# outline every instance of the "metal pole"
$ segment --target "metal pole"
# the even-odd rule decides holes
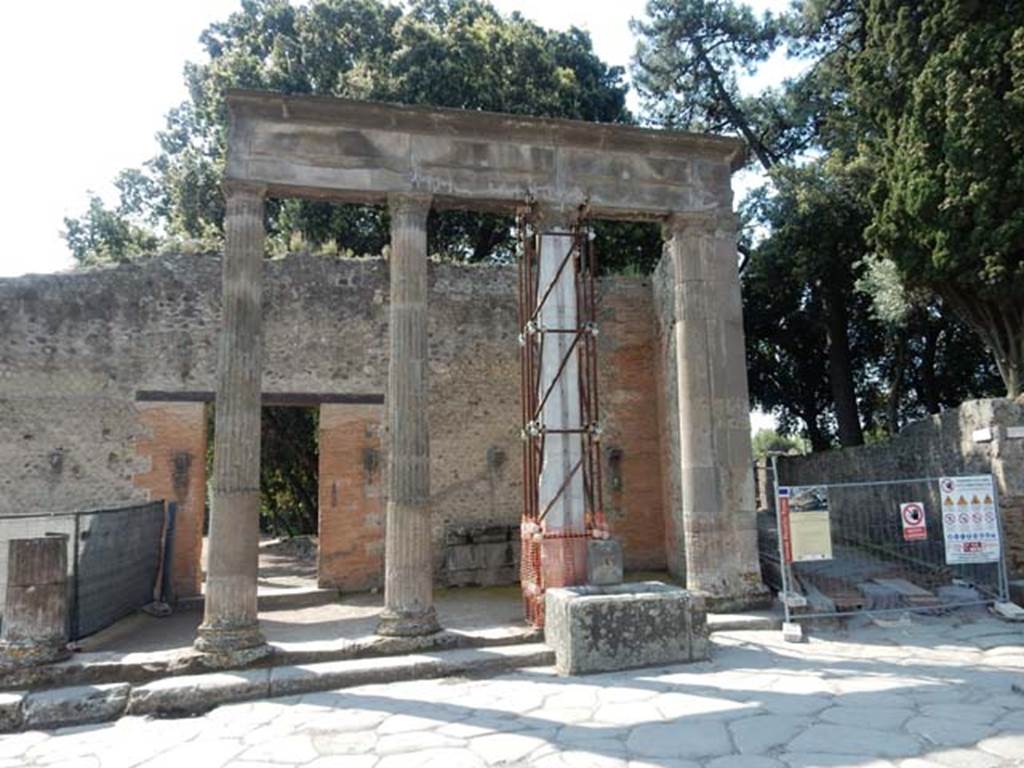
[[[780,575],[782,590],[782,601],[784,609],[784,619],[786,623],[790,623],[791,619],[789,603],[787,598],[789,593],[788,564],[786,563],[782,527],[782,518],[779,500],[779,480],[777,454],[771,454],[773,492],[775,511],[780,568]]]

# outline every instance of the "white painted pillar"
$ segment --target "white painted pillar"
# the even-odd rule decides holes
[[[545,534],[580,534],[573,537],[545,539],[542,545],[542,564],[545,586],[554,587],[585,583],[586,577],[585,509],[581,436],[577,434],[553,434],[547,431],[544,440],[539,488],[539,512],[548,510],[541,523]],[[539,272],[538,301],[553,283],[552,291],[542,306],[537,319],[544,329],[575,329],[579,323],[576,287],[575,267],[572,259],[558,272],[573,244],[571,229],[573,211],[545,211],[537,223],[542,233],[539,254]],[[546,430],[579,428],[582,422],[579,382],[580,342],[573,348],[574,335],[563,333],[544,333],[540,365],[538,404],[554,384],[541,410],[541,421]]]

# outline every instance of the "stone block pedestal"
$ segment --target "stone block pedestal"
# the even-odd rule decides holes
[[[708,631],[703,597],[678,587],[658,582],[638,582],[607,586],[584,586],[547,589],[545,599],[545,642],[555,650],[557,671],[561,676],[612,671],[648,666],[702,661],[710,658]]]

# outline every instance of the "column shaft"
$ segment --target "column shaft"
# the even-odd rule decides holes
[[[389,200],[391,220],[389,358],[387,398],[388,449],[389,463],[385,542],[385,609],[377,629],[380,635],[427,635],[439,629],[432,601],[432,547],[429,463],[428,406],[427,257],[426,223],[430,204],[429,197],[402,195]]]
[[[587,540],[581,536],[585,531],[585,505],[582,467],[578,466],[582,457],[581,435],[552,433],[545,435],[538,498],[540,512],[549,509],[541,525],[547,535],[564,535],[559,538],[544,538],[541,559],[545,587],[571,586],[584,583],[586,579]],[[572,226],[575,211],[549,210],[540,209],[537,223],[542,232],[540,247],[538,297],[544,296],[550,285],[555,284],[538,314],[541,325],[548,329],[573,329],[579,324],[575,267],[572,259],[558,272],[573,246]],[[566,333],[551,333],[544,336],[540,365],[538,401],[551,389],[540,416],[545,428],[554,430],[581,427],[582,419],[579,380],[579,346],[573,347],[573,336]]]
[[[257,580],[259,525],[260,426],[262,357],[262,270],[264,254],[263,191],[258,188],[231,185],[226,188],[225,253],[223,261],[222,318],[218,350],[218,372],[215,411],[214,467],[204,620],[198,631],[196,647],[208,652],[232,652],[265,646],[257,619]]]
[[[734,219],[731,214],[711,214],[676,215],[669,224],[669,245],[675,266],[675,303],[683,530],[685,538],[687,587],[704,592],[721,606],[759,601],[764,590],[759,573],[751,465],[750,429],[741,300],[736,260]]]

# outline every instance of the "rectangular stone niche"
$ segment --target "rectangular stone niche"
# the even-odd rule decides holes
[[[555,651],[557,672],[563,676],[612,671],[649,666],[703,661],[709,658],[709,643],[704,598],[679,587],[658,582],[639,582],[605,586],[582,586],[547,589],[545,600],[545,641]]]

